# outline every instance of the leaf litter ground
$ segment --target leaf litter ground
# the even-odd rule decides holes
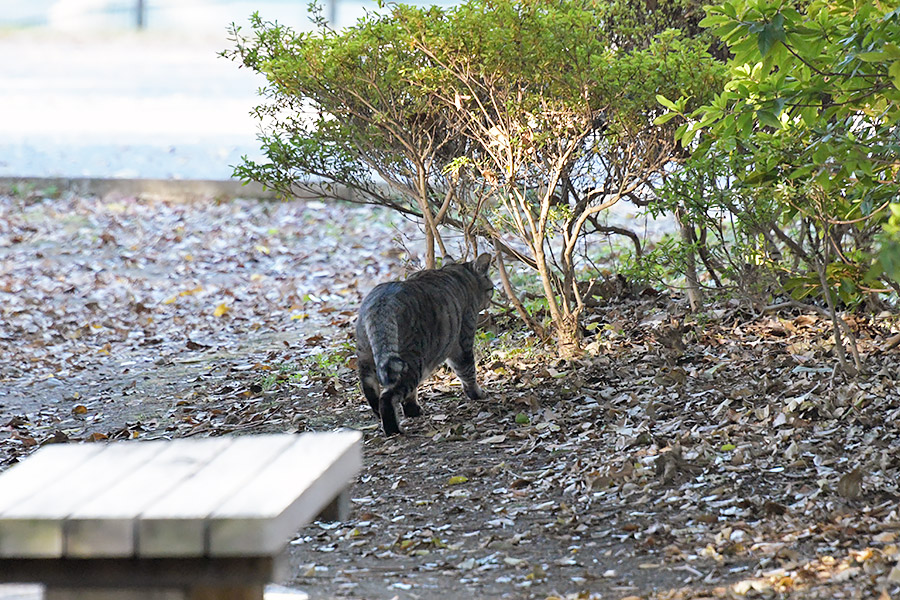
[[[469,402],[449,372],[438,372],[420,391],[426,416],[406,422],[406,436],[384,440],[356,388],[352,368],[352,324],[361,296],[377,282],[402,275],[406,266],[402,240],[419,235],[411,225],[372,208],[315,202],[261,203],[246,201],[195,203],[38,196],[0,196],[0,460],[5,468],[46,443],[356,428],[365,432],[365,467],[352,489],[352,517],[345,523],[316,523],[299,532],[291,545],[290,583],[317,597],[379,598],[895,598],[900,594],[900,397],[896,315],[851,320],[869,374],[852,381],[834,373],[830,325],[812,312],[753,313],[739,304],[724,304],[694,317],[666,296],[617,293],[591,308],[587,356],[563,362],[541,353],[510,321],[507,308],[495,306],[479,341],[479,371],[490,400]]]

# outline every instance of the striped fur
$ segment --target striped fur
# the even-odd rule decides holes
[[[484,398],[484,394],[476,380],[473,345],[478,313],[488,306],[494,288],[487,274],[492,256],[483,253],[474,262],[452,263],[441,268],[417,272],[404,281],[387,282],[376,286],[363,301],[356,326],[358,375],[363,393],[376,415],[380,417],[385,434],[392,435],[400,433],[395,404],[401,404],[405,417],[413,417],[422,414],[415,395],[418,385],[446,360],[461,381],[465,392],[472,399]]]

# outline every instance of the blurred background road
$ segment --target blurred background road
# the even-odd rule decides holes
[[[228,60],[217,57],[216,52],[226,47],[225,40],[212,37],[178,38],[153,32],[138,34],[118,32],[93,35],[43,31],[10,33],[0,37],[0,138],[0,175],[35,177],[87,177],[177,179],[227,179],[242,154],[256,154],[256,124],[249,116],[260,82]]]
[[[264,82],[216,53],[229,48],[228,24],[245,24],[254,10],[266,20],[276,20],[300,30],[310,28],[306,0],[262,0],[254,2],[231,0],[0,0],[0,177],[80,177],[134,179],[228,179],[243,154],[258,157],[257,123],[248,113],[259,102],[256,92]],[[375,1],[324,0],[323,11],[339,28],[353,23],[366,10],[377,10]]]

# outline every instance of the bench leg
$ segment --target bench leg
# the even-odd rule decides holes
[[[259,585],[221,587],[217,586],[199,586],[188,589],[164,589],[142,588],[114,589],[82,588],[70,588],[48,587],[45,591],[44,600],[264,600],[264,585]]]
[[[350,493],[348,489],[345,489],[336,496],[329,504],[325,506],[315,519],[326,522],[333,521],[345,521],[349,518],[350,508]]]
[[[185,600],[264,600],[264,585],[255,586],[251,585],[240,587],[212,587],[208,586],[196,587],[190,589],[185,597]]]

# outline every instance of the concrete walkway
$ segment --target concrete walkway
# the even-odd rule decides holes
[[[230,46],[225,35],[195,39],[157,33],[73,34],[37,30],[0,34],[0,120],[0,177],[71,177],[223,180],[231,178],[232,168],[243,154],[258,156],[257,123],[248,113],[259,101],[256,92],[263,82],[252,73],[216,53]]]

